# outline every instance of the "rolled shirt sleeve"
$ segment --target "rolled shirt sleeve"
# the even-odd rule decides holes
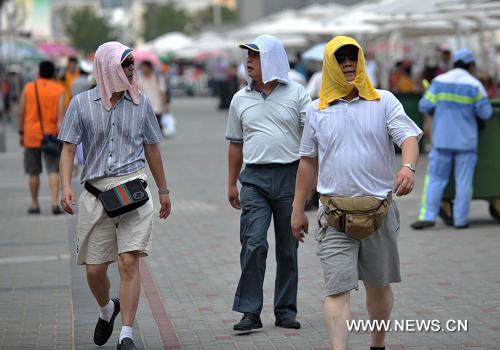
[[[239,143],[243,143],[243,131],[242,126],[241,119],[236,109],[236,100],[234,97],[231,102],[229,110],[227,123],[226,128],[226,133],[225,138],[231,142]]]
[[[423,134],[422,130],[408,117],[401,103],[390,91],[387,95],[388,97],[386,114],[387,118],[386,120],[388,132],[395,144],[401,147],[402,143],[409,137],[416,136],[418,141],[419,141]]]
[[[81,119],[79,105],[79,97],[75,96],[71,100],[65,115],[58,137],[60,141],[66,142],[74,144],[80,144],[82,136]]]

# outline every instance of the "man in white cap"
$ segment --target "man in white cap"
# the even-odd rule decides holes
[[[439,210],[443,192],[448,182],[453,163],[455,168],[456,194],[453,209],[453,225],[458,229],[468,227],[468,215],[470,203],[474,170],[477,160],[478,127],[477,118],[484,120],[491,118],[492,108],[485,89],[481,82],[472,75],[475,65],[473,53],[468,49],[461,49],[453,53],[454,69],[435,78],[419,103],[420,113],[433,113],[433,122],[432,149],[429,155],[428,171],[424,184],[422,204],[418,220],[411,225],[412,229],[422,229],[434,226]]]
[[[237,331],[249,331],[263,327],[259,316],[263,306],[263,285],[268,248],[267,233],[272,216],[274,223],[277,267],[275,285],[274,304],[275,326],[298,329],[301,324],[296,320],[298,275],[297,258],[298,243],[291,234],[290,220],[299,155],[298,150],[307,107],[310,101],[309,95],[302,85],[289,80],[289,65],[287,55],[281,42],[273,36],[261,35],[249,44],[239,45],[245,50],[247,86],[236,93],[231,102],[225,138],[229,140],[228,163],[228,199],[232,207],[241,211],[240,234],[241,248],[240,261],[242,270],[233,305],[233,310],[244,314],[240,322],[232,328]],[[238,178],[242,186],[240,194],[237,184]],[[246,167],[240,174],[244,162]]]
[[[94,344],[101,346],[107,342],[112,334],[114,321],[121,310],[122,316],[122,327],[117,345],[118,350],[136,350],[133,340],[132,328],[136,313],[140,294],[139,257],[148,255],[151,243],[153,214],[152,199],[134,210],[109,218],[96,194],[111,189],[120,194],[121,201],[127,203],[145,192],[130,192],[123,184],[136,179],[146,181],[147,177],[143,169],[147,161],[157,186],[160,208],[159,219],[166,219],[170,213],[171,205],[160,152],[158,144],[163,138],[149,99],[138,90],[132,50],[118,42],[106,42],[97,49],[94,62],[94,73],[96,77],[97,87],[77,95],[71,100],[58,138],[64,142],[60,165],[62,192],[61,205],[66,212],[73,215],[76,198],[71,186],[71,177],[76,147],[81,141],[86,155],[80,181],[86,185],[80,196],[79,203],[77,238],[77,264],[86,265],[88,285],[100,308],[99,318],[94,331]],[[120,274],[120,298],[109,298],[110,282],[107,273],[108,265],[117,260]],[[151,199],[150,187],[146,185],[145,191]]]

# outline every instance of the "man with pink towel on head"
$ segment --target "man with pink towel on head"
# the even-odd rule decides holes
[[[100,312],[94,335],[94,343],[100,346],[105,344],[112,334],[114,321],[118,313],[122,312],[122,327],[117,348],[121,350],[136,349],[133,340],[132,329],[140,294],[139,257],[148,255],[151,242],[153,213],[153,200],[147,200],[142,206],[111,218],[98,197],[101,192],[114,189],[122,194],[128,190],[127,182],[143,183],[142,192],[132,192],[119,198],[126,204],[146,192],[151,199],[151,194],[144,169],[146,160],[158,188],[160,209],[159,214],[160,219],[165,219],[170,215],[171,205],[160,152],[158,145],[163,137],[149,99],[139,92],[136,78],[133,53],[131,49],[117,42],[106,42],[97,49],[94,64],[94,72],[97,84],[95,88],[77,95],[71,101],[58,137],[64,143],[60,165],[62,192],[61,205],[66,212],[73,214],[76,200],[71,184],[73,161],[77,144],[82,143],[85,159],[81,175],[81,183],[85,185],[78,202],[79,211],[78,232],[76,251],[78,264],[85,265],[89,287],[100,307]],[[108,265],[117,260],[120,276],[120,298],[109,299],[110,282],[107,273]]]

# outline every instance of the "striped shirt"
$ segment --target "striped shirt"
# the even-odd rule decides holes
[[[483,119],[487,119],[491,117],[492,113],[492,108],[487,98],[487,93],[481,82],[464,69],[456,68],[448,72],[440,75],[433,80],[431,85],[419,103],[419,108],[421,112],[434,113],[433,124],[433,147],[437,148],[459,150],[477,150],[478,134],[476,117]]]
[[[159,143],[163,138],[155,114],[147,97],[141,93],[139,105],[135,105],[127,91],[123,95],[119,102],[109,111],[105,110],[101,103],[98,87],[77,95],[71,101],[63,122],[58,138],[62,141],[74,144],[82,143],[84,152],[84,163],[81,176],[81,182],[107,177],[123,176],[137,171],[145,167],[144,144],[152,144]]]
[[[418,127],[406,114],[401,104],[391,92],[384,90],[377,90],[382,99],[370,101],[358,97],[349,102],[341,99],[322,110],[318,110],[318,100],[313,101],[308,109],[306,121],[299,151],[301,156],[312,157],[318,157],[319,165],[317,191],[322,194],[354,197],[359,196],[371,196],[383,198],[392,190],[394,179],[392,164],[395,158],[394,142],[399,146],[409,137],[416,136],[419,140],[423,133]]]

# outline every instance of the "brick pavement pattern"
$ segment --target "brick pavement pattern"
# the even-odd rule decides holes
[[[178,121],[176,137],[165,141],[162,146],[173,206],[171,217],[165,223],[155,219],[152,255],[145,260],[179,342],[186,349],[328,349],[328,339],[323,320],[323,277],[311,236],[299,249],[299,280],[298,319],[303,327],[299,330],[286,330],[275,327],[272,307],[275,270],[274,235],[270,227],[268,265],[264,288],[263,330],[247,335],[233,335],[232,326],[242,315],[230,311],[239,275],[239,213],[230,207],[226,199],[227,145],[224,135],[227,114],[216,110],[216,101],[206,98],[174,99],[172,109]],[[42,216],[34,217],[26,215],[29,198],[26,177],[22,176],[22,156],[14,128],[7,128],[7,153],[0,154],[0,191],[3,199],[0,204],[0,349],[95,349],[91,337],[97,314],[96,306],[86,285],[84,269],[73,264],[73,245],[76,223],[76,217],[53,217],[49,212],[50,202],[46,179],[42,178],[41,198]],[[471,228],[458,231],[439,223],[435,228],[425,231],[412,231],[408,225],[417,217],[426,161],[422,156],[417,172],[416,192],[397,200],[401,216],[400,251],[403,282],[394,286],[395,302],[392,320],[468,320],[468,332],[392,332],[387,335],[387,349],[423,350],[428,349],[500,349],[500,274],[498,253],[500,249],[500,227],[488,214],[486,201],[474,201],[471,210]],[[151,309],[162,305],[147,302],[143,291],[134,332],[139,344],[146,349],[170,348],[163,341],[162,332],[169,331],[164,322],[156,323]],[[363,287],[352,293],[353,318],[366,320]],[[369,333],[357,333],[350,336],[350,349],[368,349]],[[113,336],[104,349],[114,349],[119,329],[119,321]],[[115,267],[111,274],[113,289],[118,286],[118,276]],[[310,224],[314,227],[314,213],[309,212]]]

